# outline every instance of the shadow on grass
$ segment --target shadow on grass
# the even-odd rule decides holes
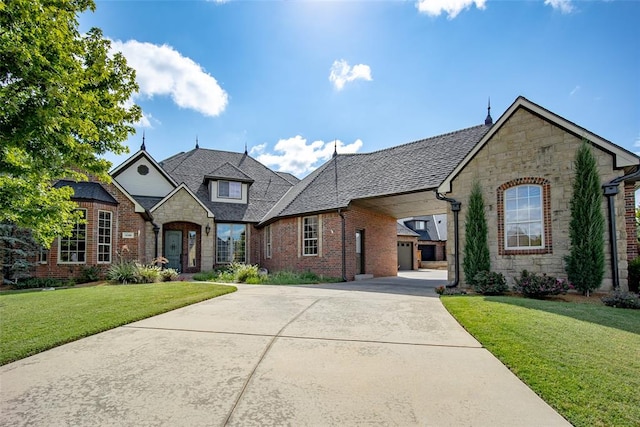
[[[525,308],[544,311],[551,313],[601,325],[625,331],[640,335],[640,310],[626,309],[595,305],[532,299],[506,296],[488,296],[483,298],[488,301],[496,302],[513,305]]]

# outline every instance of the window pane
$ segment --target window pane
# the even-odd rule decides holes
[[[229,197],[229,182],[227,181],[219,181],[218,184],[218,196],[221,197]]]
[[[229,192],[228,197],[238,199],[240,199],[242,195],[242,187],[240,182],[230,182],[229,185]]]
[[[504,203],[505,227],[505,244],[507,248],[520,248],[543,247],[543,239],[542,192],[540,186],[528,185],[524,185],[512,188],[505,191],[506,198]]]
[[[303,255],[318,255],[318,218],[319,217],[315,216],[303,218]]]

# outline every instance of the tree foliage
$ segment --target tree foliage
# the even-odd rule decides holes
[[[476,274],[482,271],[490,271],[490,254],[488,244],[488,231],[484,208],[484,203],[481,187],[479,181],[474,181],[469,198],[469,205],[466,217],[465,230],[465,239],[463,269],[467,284],[474,286]]]
[[[110,163],[101,157],[109,151],[118,154],[128,151],[122,143],[134,129],[132,125],[142,116],[139,107],[130,103],[131,94],[137,90],[134,70],[128,67],[121,53],[110,55],[110,43],[96,27],[84,34],[79,34],[77,14],[96,8],[92,0],[0,0],[0,223],[7,223],[31,229],[36,240],[48,246],[56,235],[69,235],[77,216],[72,212],[76,205],[70,201],[71,192],[69,188],[54,189],[51,184],[61,178],[84,180],[90,175],[108,182]]]
[[[571,218],[569,228],[570,246],[570,253],[565,259],[568,278],[573,285],[587,295],[590,291],[599,288],[603,279],[605,267],[604,242],[604,233],[605,221],[602,209],[602,190],[596,160],[586,140],[577,151],[574,163],[575,174],[573,184],[573,194],[570,202]]]
[[[29,230],[19,228],[13,225],[7,224],[0,224],[0,280],[0,285],[6,280],[13,281],[19,278],[28,276],[30,267],[33,265],[29,260],[35,256],[39,246],[34,240]]]

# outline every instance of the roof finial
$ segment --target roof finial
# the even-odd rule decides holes
[[[337,139],[334,139],[334,150],[333,157],[336,157],[338,155],[337,150]]]
[[[196,134],[196,141],[195,148],[198,149],[199,149],[198,137]]]
[[[145,131],[143,130],[142,144],[140,150],[142,151],[146,151],[145,140]]]
[[[245,147],[244,154],[247,155],[248,153],[247,147],[247,143],[245,140]]]
[[[486,126],[490,126],[493,124],[493,120],[490,114],[490,108],[491,110],[490,102],[490,98],[489,96],[488,103],[488,107],[487,112],[488,110],[487,116],[485,120],[485,124]]]

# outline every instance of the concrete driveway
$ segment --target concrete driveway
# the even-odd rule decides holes
[[[239,286],[237,292],[89,337],[0,368],[0,424],[8,426],[258,426],[309,425],[538,426],[569,425],[455,322],[441,304],[433,289],[443,278],[409,274],[404,277],[319,286]]]

